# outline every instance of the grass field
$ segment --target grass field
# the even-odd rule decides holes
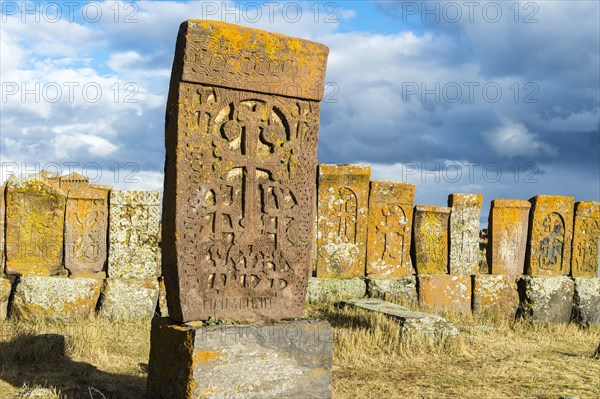
[[[441,341],[400,336],[397,323],[382,316],[350,309],[337,309],[332,306],[308,307],[306,315],[327,319],[335,328],[333,384],[334,398],[477,398],[557,398],[563,395],[578,396],[582,399],[600,399],[600,361],[591,357],[600,342],[600,327],[582,330],[573,325],[534,326],[526,324],[514,324],[490,318],[480,319],[456,315],[445,315],[462,330],[459,338]],[[113,323],[97,319],[66,322],[23,322],[7,321],[0,324],[0,398],[40,397],[24,395],[32,387],[42,387],[53,393],[43,398],[113,398],[140,399],[144,397],[149,345],[149,323]],[[47,335],[41,334],[59,334],[66,337]]]

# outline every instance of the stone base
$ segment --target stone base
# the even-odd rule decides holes
[[[105,282],[102,292],[102,298],[101,305],[98,316],[114,320],[134,320],[151,319],[154,315],[156,309],[159,293],[159,282],[156,278],[140,279],[130,279],[108,278]]]
[[[443,310],[469,314],[471,311],[471,299],[472,295],[471,282],[471,276],[467,275],[457,276],[459,275],[419,275],[417,279],[418,281],[419,305],[438,310]]]
[[[395,301],[410,304],[416,304],[418,300],[416,285],[416,276],[406,276],[406,277],[387,279],[381,279],[369,278],[366,280],[367,288],[367,295],[372,298],[382,299],[388,301]]]
[[[473,312],[477,314],[483,314],[497,315],[511,319],[515,317],[519,302],[519,296],[515,282],[509,282],[506,276],[502,275],[479,274],[473,276]]]
[[[258,325],[244,325],[190,326],[177,324],[168,318],[156,318],[152,320],[151,343],[147,389],[147,399],[218,399],[250,399],[287,398],[310,399],[332,398],[331,378],[333,338],[331,325],[324,321],[305,319]]]
[[[587,327],[593,324],[600,324],[600,278],[574,278],[574,292],[573,315],[573,321],[583,327]]]
[[[10,296],[12,289],[12,285],[14,281],[14,278],[8,278],[0,277],[0,320],[6,319],[8,312],[9,302]]]
[[[307,301],[311,303],[324,302],[335,302],[343,300],[364,298],[366,294],[367,288],[365,281],[359,278],[342,279],[340,278],[332,278],[312,277],[309,279]]]
[[[523,276],[517,280],[520,299],[518,313],[518,317],[537,323],[569,323],[571,318],[574,290],[574,281],[568,277],[563,276],[551,277],[541,277]]]
[[[22,276],[16,284],[11,314],[15,317],[23,319],[36,318],[61,319],[86,317],[93,315],[100,295],[102,280],[89,278],[46,277],[32,276]]]

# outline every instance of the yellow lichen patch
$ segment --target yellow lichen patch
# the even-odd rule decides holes
[[[218,361],[222,358],[222,354],[220,353],[208,351],[202,351],[195,354],[194,354],[192,362],[193,366],[196,367],[200,361],[205,368],[209,363]]]
[[[598,274],[600,230],[600,203],[592,201],[586,202],[582,202],[575,203],[575,216],[573,232],[571,271],[572,277],[596,277]]]
[[[415,209],[413,229],[414,242],[413,242],[415,257],[415,269],[420,274],[443,274],[447,272],[448,256],[448,228],[450,208],[433,206],[417,205]]]

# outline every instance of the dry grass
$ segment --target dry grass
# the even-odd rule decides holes
[[[446,315],[462,332],[458,339],[401,337],[397,323],[383,316],[352,309],[337,309],[333,305],[307,308],[307,316],[327,319],[335,327],[334,382],[334,398],[478,398],[557,398],[562,395],[575,395],[583,399],[600,399],[600,361],[592,358],[600,340],[600,326],[583,331],[572,325],[533,326],[526,324],[514,324],[491,317],[473,318],[456,315]],[[146,372],[149,349],[149,323],[115,323],[93,319],[65,323],[7,321],[0,324],[0,399],[19,398],[27,387],[44,387],[54,391],[50,398],[114,398],[139,399],[144,397]],[[44,335],[53,333],[66,336],[64,342],[60,337]]]

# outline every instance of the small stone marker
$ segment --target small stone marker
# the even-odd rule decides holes
[[[160,273],[160,261],[158,256],[159,250],[158,242],[160,214],[160,193],[152,191],[121,191],[113,190],[110,195],[109,242],[108,269],[108,277],[115,278],[141,278],[157,277]]]
[[[342,165],[320,164],[319,169],[318,219],[318,252],[317,277],[364,277],[365,271],[369,191],[370,167],[363,165]]]
[[[66,198],[64,193],[42,177],[25,180],[12,179],[8,181],[6,196],[6,273],[11,274],[48,276],[58,274],[62,271],[63,253],[64,222]]]
[[[524,273],[525,255],[526,251],[528,223],[531,204],[529,201],[514,199],[497,199],[492,201],[488,221],[488,254],[490,273],[497,275],[504,275],[508,277],[510,282],[515,282],[518,277]]]
[[[419,302],[421,306],[425,306],[437,310],[442,310],[466,313],[471,313],[472,285],[471,276],[463,275],[418,275],[418,284]]]
[[[390,278],[408,276],[414,274],[410,255],[412,216],[415,191],[415,185],[398,182],[384,181],[371,181],[370,185],[366,272],[369,277],[382,278]]]
[[[527,249],[527,274],[533,276],[555,276],[566,275],[570,274],[571,247],[573,231],[573,221],[574,201],[573,197],[540,195],[530,199],[532,206],[530,218],[530,239]]]
[[[448,258],[448,222],[451,209],[446,207],[418,205],[415,207],[414,220],[414,233],[413,245],[415,256],[415,267],[418,274],[444,274],[447,272]]]
[[[577,202],[575,205],[575,216],[573,234],[572,252],[571,273],[573,277],[598,277],[600,241],[600,202]]]
[[[517,281],[520,299],[518,312],[518,316],[529,321],[536,323],[569,323],[571,319],[574,293],[574,283],[571,278],[564,276],[542,277],[535,277],[524,275]]]
[[[448,196],[448,205],[451,209],[449,228],[450,239],[449,258],[449,274],[468,275],[476,273],[479,265],[479,244],[480,222],[480,212],[482,204],[482,194],[461,194],[455,193]]]

